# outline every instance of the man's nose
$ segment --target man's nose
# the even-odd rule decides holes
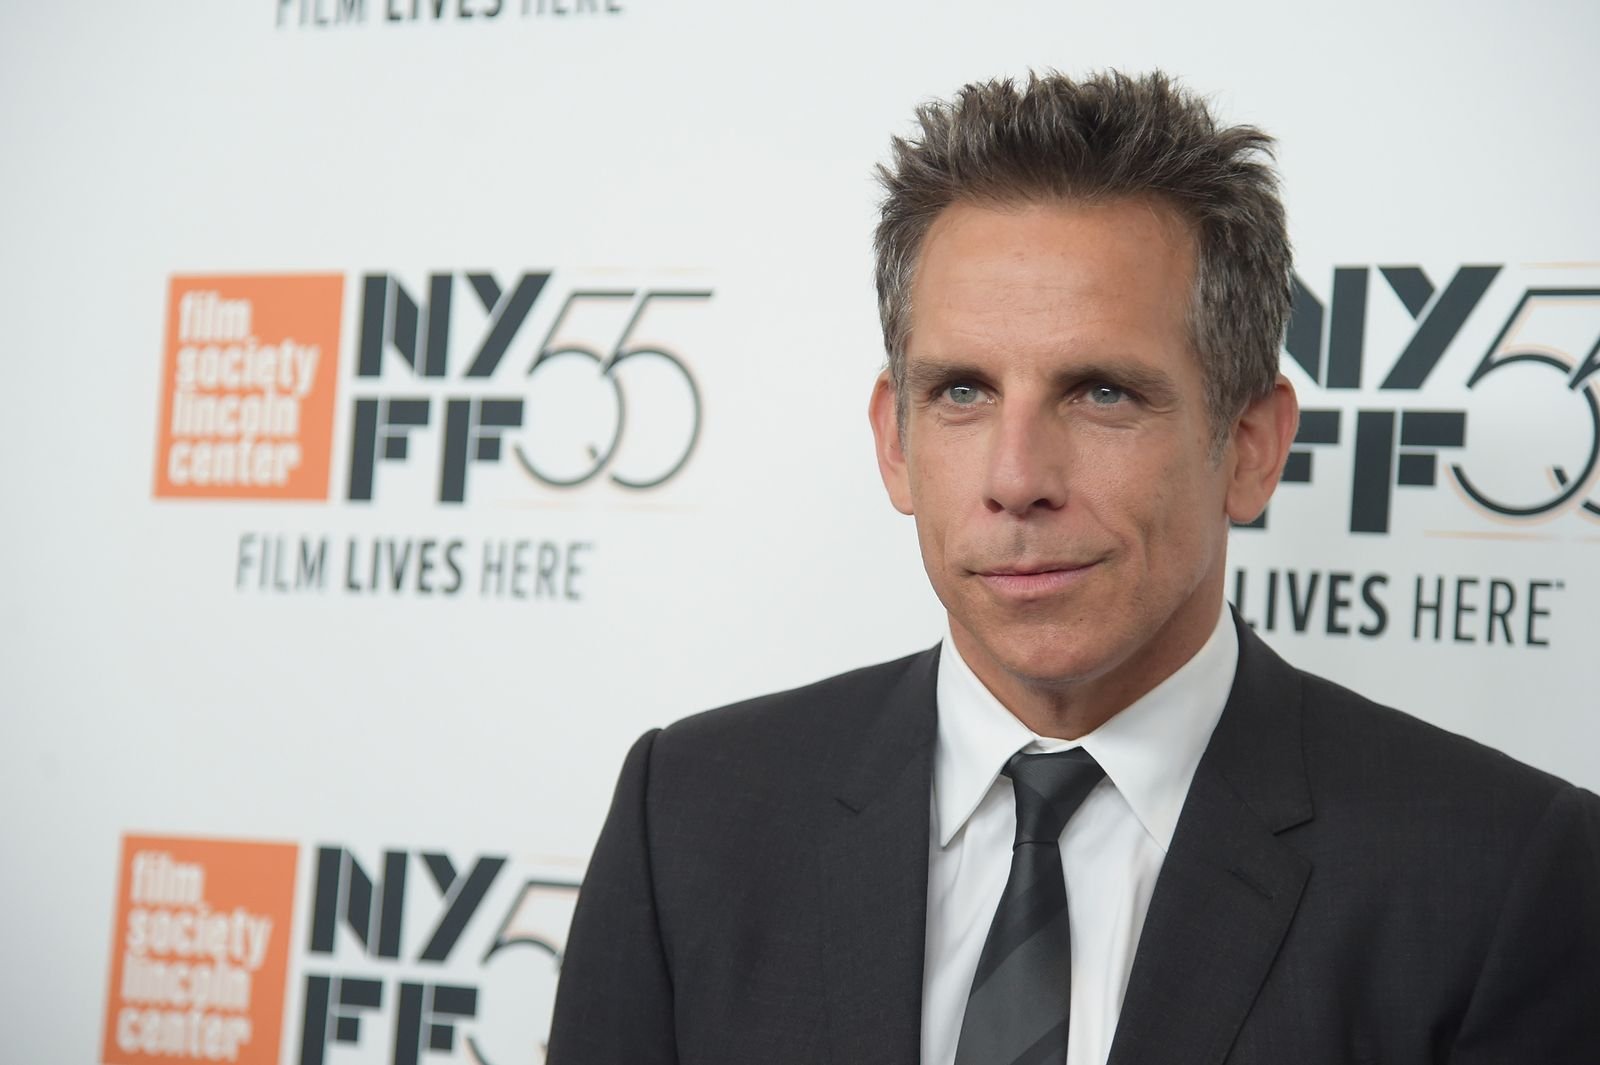
[[[1066,504],[1068,443],[1065,428],[1053,411],[1013,405],[995,419],[986,468],[985,501],[989,510],[1023,516],[1037,509],[1057,509]]]

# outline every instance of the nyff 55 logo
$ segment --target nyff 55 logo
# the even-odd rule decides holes
[[[524,273],[508,291],[490,273],[432,274],[422,301],[390,274],[368,275],[364,281],[347,498],[364,502],[376,497],[381,464],[408,462],[417,431],[437,426],[441,434],[436,499],[445,504],[465,501],[470,466],[503,461],[507,443],[516,468],[528,483],[549,488],[574,488],[604,475],[611,484],[633,490],[654,488],[673,478],[689,460],[701,432],[701,397],[695,378],[664,332],[683,322],[673,314],[709,300],[709,290],[654,288],[579,288],[566,293],[536,343],[512,347],[551,278],[547,273]],[[461,329],[451,330],[464,286],[478,326],[467,351],[461,350]]]
[[[518,875],[505,855],[480,855],[460,867],[443,851],[386,850],[368,865],[348,847],[317,847],[296,1065],[336,1065],[340,1061],[416,1065],[428,1058],[488,1065],[542,1062],[557,976],[578,885],[573,879]]]
[[[1600,467],[1600,277],[1593,283],[1523,285],[1519,291],[1500,265],[1462,265],[1441,289],[1419,265],[1338,266],[1325,299],[1300,276],[1293,278],[1293,312],[1284,347],[1289,358],[1322,392],[1302,390],[1302,421],[1284,472],[1285,483],[1313,483],[1315,455],[1343,446],[1352,449],[1347,528],[1353,533],[1387,533],[1392,528],[1396,489],[1439,487],[1441,458],[1448,456],[1445,481],[1473,511],[1495,522],[1547,521],[1570,512],[1593,520],[1600,517],[1594,490]],[[1368,354],[1375,347],[1396,352],[1380,377]],[[1276,505],[1293,505],[1288,493]]]

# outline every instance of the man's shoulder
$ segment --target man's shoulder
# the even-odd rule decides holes
[[[1538,819],[1561,794],[1572,791],[1579,802],[1600,802],[1591,794],[1486,744],[1437,726],[1419,716],[1377,702],[1324,677],[1298,670],[1302,685],[1302,726],[1307,778],[1320,813],[1333,811],[1328,807],[1353,806],[1373,811],[1430,811],[1446,819],[1465,818],[1482,824],[1484,818],[1509,825]]]
[[[1239,669],[1228,705],[1203,763],[1220,773],[1264,819],[1278,826],[1308,822],[1307,832],[1341,838],[1394,839],[1421,844],[1443,832],[1470,825],[1492,849],[1515,850],[1517,833],[1529,830],[1555,807],[1600,808],[1600,798],[1473,739],[1458,735],[1426,720],[1448,718],[1451,707],[1426,705],[1394,709],[1331,680],[1292,666],[1240,622]]]
[[[655,763],[692,771],[697,767],[708,771],[740,762],[763,772],[779,772],[794,767],[816,779],[862,745],[884,740],[914,744],[923,729],[930,738],[936,721],[933,697],[938,648],[863,667],[797,687],[756,697],[695,714],[671,724],[658,733],[653,744]]]

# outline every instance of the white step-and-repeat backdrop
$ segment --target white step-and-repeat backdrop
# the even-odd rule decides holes
[[[1279,137],[1301,288],[1285,361],[1307,408],[1299,443],[1264,527],[1235,533],[1231,597],[1261,633],[1293,661],[1592,787],[1600,786],[1595,670],[1600,638],[1600,101],[1592,61],[1600,14],[1593,4],[1185,3],[623,0],[193,0],[8,5],[0,13],[0,286],[5,324],[0,777],[6,1062],[537,1063],[566,922],[623,750],[640,731],[700,709],[928,646],[943,624],[920,569],[912,527],[881,498],[863,410],[881,355],[870,276],[871,168],[920,100],[1028,67],[1166,69],[1211,96],[1224,119],[1259,123]]]

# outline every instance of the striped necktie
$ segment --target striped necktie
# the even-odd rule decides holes
[[[1070,818],[1105,772],[1081,747],[1059,753],[1013,756],[1002,771],[1014,783],[1017,823],[1010,873],[978,963],[959,1037],[954,1065],[1062,1065],[1066,1058],[1071,995],[1071,946],[1066,893],[1059,838]]]

